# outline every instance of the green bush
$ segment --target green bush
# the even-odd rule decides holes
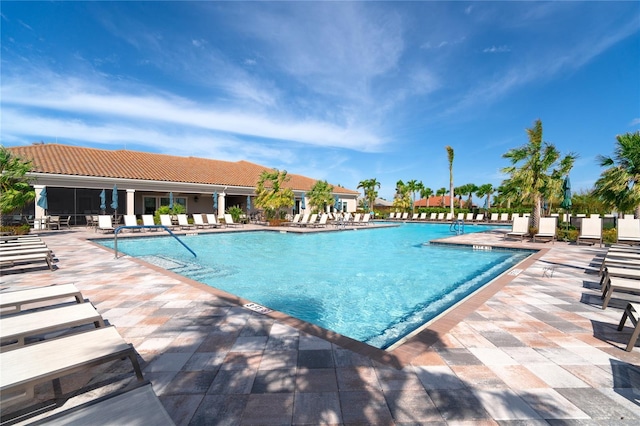
[[[241,208],[237,206],[232,206],[234,207],[229,207],[226,211],[226,213],[231,215],[234,222],[238,223],[239,222],[241,217],[244,213],[244,212]]]
[[[617,231],[614,227],[609,229],[605,229],[602,233],[603,237],[603,242],[607,244],[613,244],[617,242]]]

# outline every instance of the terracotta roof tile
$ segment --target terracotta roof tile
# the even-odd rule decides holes
[[[212,184],[245,187],[254,187],[262,171],[271,169],[264,166],[245,161],[231,162],[194,157],[185,157],[125,150],[106,150],[58,144],[34,144],[34,145],[6,148],[17,156],[33,161],[33,172],[53,174],[132,179],[203,184]],[[317,180],[301,175],[289,174],[290,180],[286,186],[296,190],[308,191]],[[346,194],[358,194],[358,192],[334,185],[334,192]]]

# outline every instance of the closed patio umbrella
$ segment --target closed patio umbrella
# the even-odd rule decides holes
[[[216,190],[213,194],[213,205],[214,213],[216,213],[218,209],[218,194]]]
[[[112,193],[112,202],[110,206],[114,209],[114,212],[117,211],[118,207],[118,190],[116,185],[114,185]]]
[[[106,209],[106,193],[104,189],[103,189],[100,194],[100,209],[104,214],[104,212]]]
[[[562,190],[563,188],[563,199],[560,205],[565,210],[569,211],[572,206],[571,195],[571,186],[570,181],[568,176],[566,176],[563,185]],[[568,223],[567,225],[567,230],[568,228]]]
[[[251,198],[248,194],[247,199],[247,211],[248,213],[251,209]]]
[[[171,192],[170,191],[169,198],[169,209],[172,210],[174,205],[173,193]]]
[[[336,195],[334,198],[334,208],[336,211],[340,211],[341,210],[340,208],[341,206],[339,197]]]
[[[37,205],[45,210],[45,214],[46,216],[46,211],[48,208],[48,206],[47,191],[45,186],[40,193],[40,197],[37,202]]]
[[[303,193],[301,197],[301,201],[300,208],[301,210],[305,210],[306,209],[305,198],[305,193]]]

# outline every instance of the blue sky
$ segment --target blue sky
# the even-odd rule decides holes
[[[396,181],[417,179],[434,190],[448,186],[447,144],[454,148],[454,186],[470,183],[499,185],[504,177],[499,170],[508,165],[502,154],[527,142],[525,129],[540,117],[544,127],[544,138],[564,153],[573,152],[581,155],[570,175],[574,190],[589,190],[601,172],[595,156],[613,154],[616,135],[640,130],[640,2],[49,2],[1,2],[1,140],[6,147],[43,141],[110,149],[128,149],[235,161],[245,160],[355,188],[360,180],[375,178],[381,182],[380,195],[392,200]]]

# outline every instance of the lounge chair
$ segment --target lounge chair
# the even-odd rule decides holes
[[[226,226],[237,227],[241,227],[244,225],[240,223],[235,223],[231,214],[224,214],[224,217]]]
[[[478,213],[474,219],[474,222],[482,222],[484,219],[484,215],[483,213]]]
[[[188,221],[187,215],[185,214],[177,214],[179,228],[187,230],[194,229],[195,225],[190,224]]]
[[[360,225],[361,218],[361,214],[359,213],[355,213],[352,221],[351,222],[352,225]]]
[[[291,226],[296,226],[299,222],[301,217],[300,213],[296,213],[298,214],[295,214],[292,220],[286,225]]]
[[[107,215],[99,215],[98,218],[98,226],[96,227],[96,231],[99,230],[104,233],[110,232],[114,232],[115,230],[112,224],[112,221],[111,216]]]
[[[60,226],[64,226],[63,225],[67,227],[67,229],[71,229],[70,220],[71,222],[71,216],[69,215],[65,218],[60,218]]]
[[[177,229],[179,227],[172,223],[171,216],[162,214],[160,216],[161,225],[171,230]]]
[[[313,225],[311,226],[318,227],[326,227],[328,218],[328,214],[322,214],[318,223],[311,224]]]
[[[221,224],[217,219],[216,214],[206,214],[207,224],[211,227],[216,228],[221,226]]]
[[[80,304],[66,305],[60,307],[5,317],[0,318],[0,328],[1,332],[0,339],[0,351],[2,352],[24,346],[27,338],[52,332],[67,329],[84,325],[93,324],[97,327],[104,327],[105,325],[103,318],[90,303],[82,303]]]
[[[396,219],[395,214],[395,212],[390,212],[389,217],[389,219]]]
[[[603,237],[602,236],[602,218],[583,218],[581,222],[581,227],[579,236],[577,238],[577,244],[579,245],[583,242],[589,242],[593,244],[597,241],[602,248]]]
[[[426,212],[422,212],[421,214],[420,212],[419,220],[422,221],[426,221],[427,219],[427,214]]]
[[[292,222],[288,225],[293,226],[305,226],[309,223],[310,215],[309,213],[304,213],[301,219],[297,222]]]
[[[419,214],[420,213],[414,213],[412,216],[411,220],[418,220]]]
[[[437,220],[440,221],[444,221],[445,217],[445,213],[443,211],[442,213],[438,213],[437,216]]]
[[[370,224],[371,222],[370,223],[371,214],[369,213],[365,213],[362,217],[360,224],[365,226]]]
[[[34,387],[39,384],[57,380],[63,377],[102,363],[127,357],[131,360],[138,380],[143,380],[143,375],[137,360],[134,348],[123,340],[114,327],[102,327],[97,329],[81,333],[50,340],[26,346],[10,351],[0,353],[0,399],[4,407],[19,402],[33,398],[34,394]],[[59,386],[54,386],[54,390],[58,393]]]
[[[136,215],[124,215],[124,226],[131,227],[137,227],[138,225]],[[136,231],[141,231],[142,228],[130,228],[129,230],[133,232]]]
[[[438,214],[434,212],[430,213],[430,215],[429,220],[432,221],[436,221],[437,219]]]
[[[202,214],[192,214],[193,221],[193,225],[197,228],[203,229],[209,227],[209,225],[208,224],[204,222]]]
[[[175,426],[175,424],[154,392],[151,384],[144,380],[141,385],[134,388],[109,394],[51,415],[33,424],[36,425],[54,425],[58,426],[67,425],[138,425]]]
[[[54,269],[52,256],[50,250],[34,253],[15,253],[8,255],[6,253],[2,253],[2,257],[0,259],[0,266],[13,266],[17,264],[30,264],[35,262],[42,261],[46,262],[50,270]]]
[[[509,213],[500,213],[500,217],[499,221],[504,223],[509,222]]]
[[[401,220],[407,220],[408,218],[408,212],[404,212],[403,214],[402,212]]]
[[[318,214],[315,213],[310,216],[307,223],[303,223],[303,221],[300,222],[300,226],[309,226],[313,227],[316,223],[317,222]]]
[[[147,230],[157,231],[160,228],[154,227],[156,226],[155,221],[153,215],[147,214],[146,215],[142,215],[142,220],[143,224],[145,227],[149,226],[150,228],[144,228]]]
[[[457,220],[460,221],[464,221],[465,217],[465,214],[463,213],[458,213],[457,216]]]
[[[633,219],[624,217],[624,219],[618,219],[617,224],[617,243],[634,244],[640,244],[640,219]]]
[[[606,268],[605,269],[602,284],[602,299],[603,297],[602,310],[606,309],[612,297],[614,292],[623,292],[628,293],[628,292],[637,294],[640,293],[640,280],[615,277],[610,276]]]
[[[54,300],[74,298],[77,303],[83,303],[84,299],[80,292],[74,284],[64,284],[13,291],[0,292],[0,315],[13,314],[22,311],[24,305],[28,305],[36,303],[48,302]]]
[[[464,220],[467,222],[473,222],[474,220],[474,213],[467,213]]]
[[[91,215],[85,215],[86,225],[88,227],[92,227],[97,225],[97,223],[94,223],[94,217]]]
[[[518,238],[522,241],[525,236],[529,235],[529,217],[521,217],[517,216],[513,218],[512,226],[512,230],[505,234],[505,238]]]
[[[445,221],[450,222],[454,221],[453,220],[453,215],[450,211],[449,213],[446,213]]]
[[[540,219],[538,232],[533,235],[533,242],[537,242],[537,240],[548,240],[553,243],[556,239],[557,225],[555,217],[542,217]]]
[[[640,335],[640,304],[637,304],[629,302],[626,307],[620,322],[617,329],[618,331],[622,331],[628,318],[632,323],[634,328],[626,348],[627,353],[631,351]]]

